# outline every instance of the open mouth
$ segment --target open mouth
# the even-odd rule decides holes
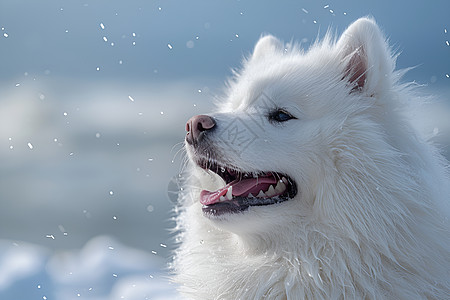
[[[288,176],[284,174],[270,171],[266,172],[248,173],[240,171],[235,168],[205,160],[197,162],[199,166],[216,174],[224,180],[226,185],[218,190],[212,191],[203,190],[200,195],[200,201],[203,206],[203,212],[208,215],[213,216],[217,216],[229,213],[235,213],[245,211],[251,206],[264,206],[284,202],[294,197],[297,193],[297,188],[295,182]]]

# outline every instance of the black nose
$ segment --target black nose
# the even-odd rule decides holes
[[[188,120],[186,124],[186,132],[187,130],[186,139],[187,143],[192,144],[198,142],[203,132],[210,130],[215,126],[215,122],[214,119],[206,115],[197,115]]]

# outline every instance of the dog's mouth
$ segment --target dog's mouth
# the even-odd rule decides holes
[[[297,193],[297,188],[295,183],[290,177],[285,174],[270,171],[266,172],[248,173],[240,171],[236,168],[205,160],[196,162],[199,166],[218,175],[225,181],[226,185],[218,190],[212,191],[203,190],[200,194],[200,203],[203,204],[203,212],[210,216],[217,216],[229,213],[243,212],[251,206],[265,206],[283,202],[288,200],[294,198]]]

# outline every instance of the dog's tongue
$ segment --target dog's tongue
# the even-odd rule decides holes
[[[269,176],[267,177],[262,177],[237,180],[231,182],[222,188],[212,192],[210,191],[203,190],[200,195],[200,203],[204,205],[211,205],[220,202],[220,197],[226,195],[229,187],[232,186],[232,196],[246,196],[250,193],[254,195],[258,194],[260,190],[266,191],[271,184],[275,184],[278,182],[274,176]]]

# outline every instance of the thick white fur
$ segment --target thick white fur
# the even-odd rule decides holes
[[[351,25],[336,42],[329,35],[305,52],[294,45],[284,45],[272,36],[262,37],[242,69],[229,84],[229,91],[212,115],[217,121],[217,129],[211,136],[212,156],[219,162],[235,166],[247,171],[275,171],[287,174],[296,181],[299,192],[294,199],[279,204],[250,208],[246,212],[213,219],[204,216],[198,199],[201,188],[212,190],[225,185],[218,178],[192,165],[192,181],[183,197],[178,220],[181,244],[174,262],[175,280],[180,283],[182,293],[192,299],[450,299],[450,243],[448,213],[450,194],[446,162],[430,144],[422,138],[410,112],[410,107],[416,100],[409,86],[397,83],[402,72],[394,72],[395,61],[380,30],[372,19],[362,18]],[[226,135],[220,133],[233,122],[251,129],[246,132],[257,136],[243,151],[231,151]],[[287,110],[298,118],[281,124],[271,124],[260,113],[272,104]],[[187,146],[188,156],[192,159],[196,153]]]

